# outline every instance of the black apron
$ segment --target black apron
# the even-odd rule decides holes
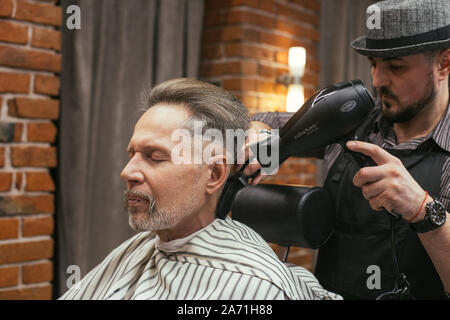
[[[324,187],[329,191],[336,205],[337,215],[335,231],[327,243],[319,249],[315,273],[320,282],[326,289],[341,295],[346,299],[376,299],[380,294],[393,290],[395,281],[394,267],[391,253],[390,222],[389,214],[385,211],[375,211],[371,209],[368,201],[363,197],[361,188],[354,186],[352,181],[355,174],[359,169],[345,157],[342,151],[327,175]],[[417,235],[410,227],[407,221],[400,219],[395,225],[396,250],[400,272],[405,274],[411,286],[411,292],[416,299],[446,299],[443,286],[437,272]],[[433,140],[430,139],[416,150],[386,150],[400,159],[413,177],[423,189],[428,191],[431,196],[436,197],[440,194],[440,182],[446,153],[435,144]],[[369,266],[378,266],[381,273],[381,289],[369,289],[367,284],[369,277],[375,273]]]

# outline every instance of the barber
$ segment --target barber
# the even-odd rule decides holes
[[[351,45],[357,52],[367,57],[370,65],[373,86],[376,90],[378,99],[374,111],[369,115],[372,119],[370,133],[364,139],[369,142],[351,141],[346,144],[348,149],[365,154],[373,159],[377,166],[358,168],[345,157],[340,146],[331,144],[313,156],[323,158],[327,176],[324,186],[330,193],[336,205],[337,215],[335,231],[327,243],[319,250],[315,272],[322,285],[327,289],[349,299],[374,299],[391,289],[396,281],[390,243],[390,215],[385,211],[400,214],[401,218],[395,225],[395,245],[399,270],[407,276],[413,297],[417,299],[447,299],[450,289],[450,139],[449,77],[450,69],[450,2],[446,0],[403,1],[385,1],[374,4],[380,9],[381,29],[368,30],[366,35],[353,41]],[[282,127],[293,113],[257,113],[252,119],[252,127],[256,129],[269,129]],[[248,176],[261,167],[258,163],[251,163],[243,172]],[[258,176],[252,180],[253,186],[261,181],[263,176]],[[379,283],[370,281],[370,276],[379,276]]]

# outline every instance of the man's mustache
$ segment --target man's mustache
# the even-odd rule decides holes
[[[149,194],[141,191],[131,189],[129,190],[125,190],[124,192],[124,196],[125,200],[127,200],[131,197],[135,197],[140,198],[144,200],[150,201],[154,198]]]
[[[386,87],[382,87],[379,89],[379,93],[380,97],[387,97],[393,99],[398,102],[397,96],[393,93]]]
[[[148,201],[149,205],[149,212],[153,212],[156,208],[156,206],[157,206],[155,197],[148,193],[132,189],[128,190],[124,190],[123,202],[124,210],[129,211],[128,203],[128,199],[131,197],[135,197]]]

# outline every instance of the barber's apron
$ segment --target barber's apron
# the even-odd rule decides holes
[[[331,168],[324,186],[330,193],[336,205],[337,219],[334,233],[324,246],[320,248],[315,273],[320,282],[326,289],[341,295],[346,299],[374,299],[383,293],[390,291],[394,288],[395,276],[391,250],[390,223],[389,214],[385,211],[375,211],[371,209],[368,201],[363,197],[361,188],[354,186],[352,180],[358,169],[341,153]],[[400,272],[405,274],[411,285],[411,292],[416,299],[445,299],[444,289],[437,272],[417,235],[410,227],[407,221],[401,219],[395,223],[395,230],[396,250]],[[445,159],[445,153],[430,139],[415,151],[407,150],[386,150],[400,159],[413,177],[424,190],[428,190],[430,195],[434,197],[439,195],[442,170]],[[377,280],[380,280],[380,288],[377,288],[378,284]]]

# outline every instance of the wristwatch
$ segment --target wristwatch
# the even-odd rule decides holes
[[[442,203],[435,199],[431,202],[427,203],[426,208],[426,212],[425,216],[423,220],[415,223],[411,223],[410,225],[413,230],[418,233],[424,233],[438,228],[442,226],[446,221],[446,211]]]

